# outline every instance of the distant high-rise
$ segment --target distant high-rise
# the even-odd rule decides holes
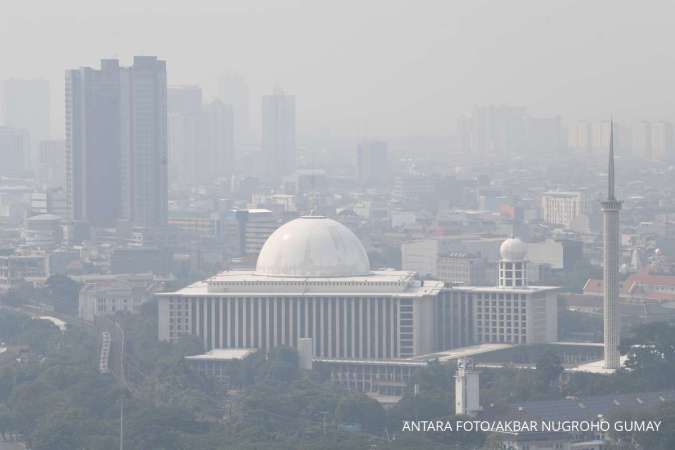
[[[172,181],[184,185],[190,185],[198,182],[197,167],[197,150],[199,146],[200,126],[202,103],[202,89],[197,86],[169,86],[168,91],[168,98],[169,172]]]
[[[232,107],[219,100],[215,100],[207,104],[202,104],[202,90],[196,86],[169,87],[169,146],[170,160],[169,171],[172,181],[182,185],[196,185],[209,182],[232,174],[234,170],[235,155],[233,113]]]
[[[653,122],[644,121],[639,124],[636,135],[635,143],[637,152],[645,159],[653,161],[665,161],[673,158],[675,146],[673,124],[665,121]]]
[[[50,138],[50,89],[48,81],[39,79],[10,79],[3,82],[2,97],[2,112],[4,125],[14,128],[25,129],[29,134],[32,145],[29,161],[32,165],[38,161],[38,154],[39,142]]]
[[[114,226],[118,220],[128,221],[135,225],[149,227],[166,225],[168,202],[167,171],[167,95],[165,62],[154,57],[136,56],[132,67],[121,67],[116,59],[102,60],[100,70],[87,67],[66,71],[66,184],[71,220],[86,221],[95,226]]]
[[[296,160],[296,153],[295,140],[296,136],[295,121],[295,96],[285,94],[281,89],[276,89],[274,94],[264,96],[262,100],[262,146],[266,167],[266,174],[272,182],[278,182],[285,176],[292,174],[295,170]]]
[[[66,171],[65,166],[65,140],[47,140],[40,142],[39,153],[38,168],[37,172],[39,181],[50,188],[64,187]]]
[[[30,138],[27,130],[8,127],[0,127],[0,176],[15,177],[20,177],[25,175],[30,145]]]
[[[620,365],[619,340],[619,318],[618,314],[619,288],[619,270],[620,240],[619,215],[622,203],[615,198],[614,160],[613,137],[613,123],[610,122],[609,145],[608,192],[607,199],[602,202],[602,209],[604,221],[603,238],[603,276],[604,284],[603,288],[604,328],[604,368],[609,369],[618,369]]]
[[[232,107],[233,114],[235,146],[238,153],[242,153],[244,149],[251,139],[250,138],[251,131],[250,126],[250,105],[249,88],[246,82],[241,76],[231,74],[220,78],[220,91],[219,96],[223,103]]]
[[[380,186],[386,184],[390,179],[390,169],[387,143],[380,141],[366,141],[358,145],[357,152],[357,175],[359,183],[366,186]]]
[[[219,100],[215,100],[203,106],[202,115],[203,143],[203,150],[202,155],[205,178],[211,180],[232,175],[235,169],[234,116],[233,108]]]

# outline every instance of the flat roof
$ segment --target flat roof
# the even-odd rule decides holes
[[[551,286],[532,286],[528,285],[523,287],[509,287],[487,286],[453,286],[451,290],[475,292],[504,293],[532,293],[561,290],[561,287]]]
[[[442,362],[468,357],[491,352],[513,348],[515,345],[502,343],[488,343],[458,348],[445,351],[420,355],[411,358],[411,360],[419,361],[422,360],[427,361],[437,359]]]
[[[185,359],[190,360],[223,361],[244,359],[257,351],[255,348],[215,348],[203,354],[197,355],[186,356]]]

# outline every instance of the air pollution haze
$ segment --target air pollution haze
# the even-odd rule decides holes
[[[103,56],[128,60],[135,54],[157,55],[169,63],[169,84],[200,84],[211,95],[218,95],[217,76],[234,72],[246,79],[255,98],[279,85],[298,96],[297,114],[300,132],[356,136],[453,135],[457,116],[478,104],[517,104],[545,114],[560,114],[567,120],[607,118],[611,113],[622,120],[673,119],[672,102],[667,95],[675,75],[675,67],[666,44],[675,38],[670,19],[675,13],[673,2],[654,2],[647,7],[631,1],[437,1],[414,2],[408,1],[180,1],[120,0],[112,2],[11,0],[4,3],[0,23],[1,79],[47,77],[52,85],[55,136],[63,135],[62,81],[65,68],[96,65]]]
[[[675,107],[671,94],[674,75],[675,2],[477,0],[467,1],[122,0],[6,1],[0,16],[0,450],[674,450],[675,442]]]

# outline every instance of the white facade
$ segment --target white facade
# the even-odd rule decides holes
[[[414,271],[364,271],[367,258],[358,239],[343,225],[325,218],[307,217],[293,220],[273,234],[262,249],[256,271],[239,271],[223,272],[207,280],[194,284],[174,293],[158,294],[159,308],[159,339],[174,340],[184,335],[196,335],[202,338],[206,348],[271,348],[282,345],[296,347],[301,338],[312,338],[314,356],[329,359],[392,359],[409,357],[430,352],[435,348],[434,325],[435,306],[444,285],[440,282],[421,282],[416,280]]]
[[[586,201],[585,196],[583,192],[547,192],[542,195],[542,204],[543,222],[549,224],[562,225],[568,228],[571,227],[575,219],[579,216],[587,212]]]
[[[150,296],[151,280],[144,281],[142,276],[133,277],[128,280],[121,278],[107,278],[91,279],[83,285],[79,293],[78,306],[79,318],[86,321],[94,321],[96,316],[113,315],[117,312],[127,312],[134,313],[138,312],[140,307]]]
[[[401,247],[402,267],[403,270],[408,270],[417,272],[421,276],[436,276],[438,269],[439,245],[439,241],[435,239],[421,239],[403,243]]]

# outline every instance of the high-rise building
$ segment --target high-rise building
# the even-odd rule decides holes
[[[604,347],[604,368],[609,369],[618,369],[620,365],[619,340],[619,327],[618,304],[620,292],[619,287],[619,265],[620,245],[619,214],[623,203],[615,198],[613,131],[613,123],[610,123],[609,144],[608,189],[607,199],[602,202],[603,222],[603,281]]]
[[[202,104],[202,90],[196,86],[178,86],[169,88],[169,152],[170,156],[169,173],[173,182],[183,185],[194,185],[211,182],[218,178],[231,175],[234,171],[235,152],[234,147],[234,131],[232,107],[219,100],[215,100],[207,104]]]
[[[675,146],[673,128],[673,123],[664,121],[654,122],[643,121],[638,125],[635,140],[636,149],[640,156],[647,160],[656,161],[664,161],[673,158]]]
[[[245,80],[240,76],[232,74],[224,76],[220,79],[220,92],[219,96],[223,103],[232,107],[233,114],[235,145],[236,152],[243,154],[247,144],[249,144],[251,131],[250,124],[250,108],[249,89]]]
[[[85,67],[66,71],[66,181],[71,219],[102,227],[114,226],[119,220],[128,221],[138,226],[151,227],[166,225],[168,202],[167,171],[167,95],[165,62],[154,57],[136,56],[132,67],[121,67],[116,59],[102,60],[100,70]]]
[[[234,115],[232,107],[219,100],[215,100],[203,106],[201,117],[202,135],[201,155],[204,179],[211,180],[233,175],[235,171]]]
[[[552,191],[542,193],[542,211],[543,215],[542,219],[544,223],[556,225],[562,225],[568,228],[571,227],[577,217],[583,214],[587,213],[586,197],[584,192],[576,191],[572,192]]]
[[[25,176],[28,162],[28,157],[30,150],[30,138],[27,130],[8,127],[0,127],[0,160],[3,162],[0,165],[0,176],[15,177]]]
[[[528,120],[525,109],[521,107],[501,106],[488,106],[486,107],[475,107],[471,114],[463,115],[458,122],[458,127],[459,140],[462,151],[479,155],[492,154],[508,154],[523,151],[526,143]]]
[[[50,188],[65,187],[66,168],[65,163],[66,159],[65,154],[65,140],[46,140],[39,143],[39,155],[37,173],[40,182]]]
[[[29,163],[32,165],[38,162],[38,151],[40,142],[50,138],[50,89],[48,80],[34,79],[11,79],[3,81],[2,98],[2,104],[3,122],[5,126],[27,130],[32,143],[30,155],[27,155]]]
[[[264,96],[262,100],[262,148],[265,160],[267,177],[273,182],[278,182],[285,176],[290,175],[295,171],[296,161],[296,152],[295,103],[295,96],[285,94],[282,90],[277,88],[273,94]]]
[[[386,184],[390,178],[390,169],[387,143],[380,141],[367,141],[359,144],[357,150],[357,176],[360,184],[366,186],[381,186]]]

